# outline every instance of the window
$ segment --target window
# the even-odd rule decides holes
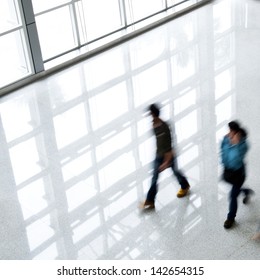
[[[57,7],[66,3],[71,2],[71,0],[32,0],[33,7],[34,9],[34,13],[37,14],[44,11]]]
[[[18,9],[19,9],[17,2],[18,1],[2,0],[1,0],[0,9],[0,34],[7,31],[17,27],[21,25],[20,14]]]
[[[77,2],[77,18],[79,27],[81,42],[83,44],[92,40],[119,29],[123,26],[121,14],[121,8],[120,1],[116,0],[109,0],[111,1],[103,0],[84,0]]]
[[[28,76],[53,67],[73,58],[83,53],[94,50],[112,41],[117,39],[169,15],[180,11],[187,7],[205,0],[99,0],[1,0],[0,5],[0,59],[1,63],[0,68],[0,88],[4,87]]]
[[[159,0],[152,0],[154,1],[146,0],[130,0],[128,1],[124,1],[129,5],[125,5],[127,6],[127,18],[128,24],[133,23],[146,17],[156,13],[163,10],[165,7],[165,1]]]
[[[0,71],[0,87],[3,87],[27,76],[32,73],[26,41],[25,27],[22,23],[20,6],[16,0],[11,1],[9,0],[2,0],[0,6]]]
[[[40,15],[36,17],[36,23],[38,31],[39,37],[43,58],[43,60],[46,60],[66,52],[72,49],[76,46],[75,36],[73,28],[73,18],[71,12],[71,7],[70,5],[62,7]]]

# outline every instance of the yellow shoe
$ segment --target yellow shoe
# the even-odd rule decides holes
[[[188,187],[184,189],[180,188],[177,194],[177,197],[180,198],[181,198],[187,195],[189,191],[190,187],[189,185]]]

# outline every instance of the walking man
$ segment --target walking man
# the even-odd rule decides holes
[[[149,111],[151,115],[153,122],[153,130],[156,137],[156,145],[157,149],[153,167],[154,169],[150,188],[147,194],[146,200],[141,204],[141,208],[155,208],[155,200],[158,190],[157,182],[159,177],[160,172],[164,170],[170,166],[180,185],[180,188],[177,194],[179,198],[186,196],[189,190],[190,186],[186,178],[179,169],[178,171],[176,165],[176,159],[172,147],[172,141],[171,132],[169,127],[167,123],[163,121],[160,117],[160,108],[155,104],[149,105]]]
[[[243,192],[244,194],[243,203],[246,204],[248,203],[249,197],[253,192],[250,188],[241,188],[244,182],[246,177],[246,173],[244,159],[246,154],[248,150],[247,135],[246,131],[240,127],[239,123],[235,121],[232,121],[228,124],[229,128],[229,132],[223,139],[221,145],[221,157],[224,170],[223,179],[227,182],[232,185],[229,197],[229,210],[226,221],[224,223],[224,227],[227,229],[231,228],[234,224],[238,206],[237,199],[240,193]]]

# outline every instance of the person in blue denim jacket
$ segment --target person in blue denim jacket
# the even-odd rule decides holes
[[[245,165],[244,159],[248,150],[247,133],[236,121],[232,121],[228,124],[229,128],[229,132],[223,139],[221,145],[221,158],[224,169],[223,178],[225,181],[232,185],[232,188],[229,196],[230,200],[229,205],[229,210],[226,221],[224,223],[224,227],[227,229],[232,227],[234,223],[237,211],[238,206],[237,199],[240,193],[243,192],[244,196],[243,202],[244,204],[248,203],[249,197],[253,192],[250,188],[242,188],[242,187],[246,178],[246,174]]]

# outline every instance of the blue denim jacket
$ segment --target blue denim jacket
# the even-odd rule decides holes
[[[246,139],[247,138],[242,138],[240,142],[238,144],[234,145],[230,143],[230,140],[228,136],[225,136],[221,144],[221,158],[224,168],[233,170],[237,170],[243,167],[244,165],[244,159],[246,154],[248,150],[248,145]]]

